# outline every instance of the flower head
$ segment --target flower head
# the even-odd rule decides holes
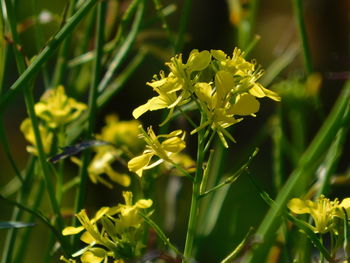
[[[314,220],[315,226],[310,226],[314,232],[323,234],[328,232],[332,230],[334,217],[339,215],[337,212],[340,206],[338,199],[331,201],[327,198],[322,195],[315,202],[308,200],[303,200],[298,198],[294,198],[289,201],[288,207],[293,213],[298,214],[310,214]]]
[[[146,84],[151,86],[159,95],[148,100],[146,104],[140,106],[133,111],[133,115],[136,119],[148,111],[152,111],[167,108],[171,110],[166,121],[170,118],[174,110],[175,106],[180,106],[185,104],[190,101],[190,97],[193,91],[193,87],[196,82],[197,76],[194,72],[198,72],[204,70],[210,64],[211,56],[208,51],[204,51],[192,50],[186,63],[183,63],[181,54],[171,58],[171,62],[167,63],[166,64],[171,72],[166,76],[162,70],[159,75],[159,77],[155,75],[153,81]]]
[[[38,154],[36,146],[36,142],[34,134],[34,132],[31,120],[28,118],[21,123],[20,128],[21,132],[25,135],[26,140],[32,144],[31,146],[27,146],[27,151],[35,155],[39,155]],[[50,154],[51,148],[53,137],[53,133],[48,130],[47,128],[42,125],[39,125],[39,130],[41,137],[43,145],[44,151],[46,154]]]
[[[35,104],[35,111],[38,116],[42,119],[52,128],[56,128],[60,126],[64,125],[78,118],[81,114],[87,108],[86,104],[78,102],[72,98],[67,97],[64,90],[64,86],[58,86],[57,88],[51,89],[45,92],[40,101]]]
[[[145,141],[147,145],[142,155],[135,157],[128,162],[128,166],[129,170],[136,173],[141,177],[144,170],[152,168],[158,165],[164,161],[174,163],[173,155],[179,153],[187,146],[184,140],[185,134],[182,130],[177,130],[172,132],[168,134],[160,135],[156,136],[152,128],[153,127],[149,127],[147,133],[143,131],[142,137]],[[149,164],[153,156],[160,157],[157,161],[151,164]],[[159,141],[163,138],[162,142]]]
[[[148,199],[142,199],[133,204],[131,192],[123,192],[125,204],[120,204],[114,207],[102,207],[91,220],[84,209],[76,215],[81,225],[77,227],[68,226],[62,232],[63,235],[73,235],[83,232],[80,238],[87,246],[74,254],[73,257],[80,256],[81,262],[101,263],[102,261],[107,262],[111,256],[117,262],[123,262],[123,259],[133,258],[140,255],[143,246],[141,237],[143,233],[142,224],[144,220],[139,214],[139,212],[152,206],[152,200]]]

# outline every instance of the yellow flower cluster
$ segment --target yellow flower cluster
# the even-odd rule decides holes
[[[333,220],[336,218],[344,218],[344,213],[342,209],[344,208],[349,216],[350,210],[350,198],[344,198],[340,203],[338,199],[331,201],[327,198],[322,195],[315,202],[308,200],[303,200],[298,198],[294,198],[289,201],[288,207],[293,213],[298,214],[310,214],[313,219],[315,226],[310,225],[310,228],[316,233],[324,234],[330,231],[337,233],[337,230]]]
[[[125,204],[120,204],[114,207],[102,207],[91,220],[84,209],[76,215],[82,226],[76,227],[68,226],[62,232],[63,235],[74,235],[83,232],[80,238],[87,246],[73,255],[74,258],[80,256],[81,263],[92,263],[109,262],[108,259],[111,258],[117,260],[113,262],[124,262],[123,259],[130,259],[139,256],[142,248],[142,235],[143,231],[142,226],[144,220],[139,214],[139,212],[152,206],[152,200],[148,199],[142,199],[133,204],[131,192],[123,192],[123,196],[125,200]],[[61,258],[67,262],[71,261]]]
[[[129,187],[131,180],[129,175],[116,171],[113,167],[117,160],[121,161],[124,155],[129,158],[140,152],[144,144],[142,140],[138,140],[139,128],[140,123],[136,120],[128,121],[119,121],[116,115],[110,115],[106,117],[106,124],[102,129],[101,134],[96,135],[96,138],[101,140],[110,142],[114,144],[114,146],[109,145],[97,147],[95,149],[96,153],[88,167],[88,173],[90,178],[93,183],[97,183],[99,182],[112,189],[112,184],[102,177],[103,175],[107,175],[111,181],[115,182],[125,187]]]
[[[231,58],[221,50],[202,51],[194,50],[190,53],[187,63],[183,63],[182,56],[178,55],[172,58],[170,63],[166,63],[170,71],[167,76],[164,71],[160,72],[159,76],[154,76],[153,82],[147,83],[159,95],[148,100],[145,104],[140,106],[133,111],[133,115],[136,119],[148,111],[152,111],[166,108],[170,110],[168,116],[163,123],[169,120],[172,116],[175,108],[186,104],[191,101],[195,100],[205,119],[203,123],[191,132],[192,134],[208,126],[217,133],[225,147],[228,147],[225,136],[234,141],[233,137],[224,129],[242,120],[242,116],[253,115],[258,112],[260,105],[256,98],[268,97],[276,101],[280,101],[280,97],[272,91],[264,88],[258,81],[264,71],[257,68],[255,62],[249,62],[244,59],[244,54],[236,47]]]
[[[39,129],[43,143],[44,150],[46,154],[50,153],[54,135],[52,130],[63,126],[78,118],[87,107],[84,103],[77,102],[72,98],[67,97],[63,86],[59,86],[56,88],[47,90],[41,98],[39,102],[35,104],[35,109],[36,115],[40,118],[42,122],[39,126]],[[36,141],[35,143],[34,133],[31,121],[27,117],[21,124],[20,129],[27,141],[33,145],[27,147],[27,151],[37,156]]]

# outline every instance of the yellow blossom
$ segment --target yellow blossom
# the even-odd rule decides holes
[[[100,134],[96,135],[96,138],[113,143],[117,148],[121,148],[133,153],[139,152],[144,145],[143,141],[136,139],[138,138],[140,122],[136,120],[126,121],[120,121],[115,114],[111,114],[106,117],[106,125],[102,129]]]
[[[169,134],[161,135],[156,136],[151,126],[150,128],[149,126],[147,134],[144,130],[142,136],[145,141],[147,145],[142,155],[135,157],[128,162],[128,167],[130,171],[135,172],[138,176],[142,177],[143,170],[150,169],[158,165],[164,161],[174,163],[173,155],[179,153],[187,146],[184,140],[185,134],[182,130],[178,130],[174,131]],[[159,158],[155,163],[149,164],[153,156],[158,156]],[[160,138],[165,138],[161,143],[159,140]],[[142,127],[139,128],[142,129]]]
[[[80,256],[81,262],[90,263],[94,263],[107,262],[111,256],[115,262],[123,263],[123,259],[127,259],[139,256],[141,251],[143,230],[141,226],[144,220],[139,214],[140,210],[149,208],[152,204],[152,200],[148,199],[142,199],[133,204],[131,192],[123,192],[125,204],[120,204],[114,207],[104,207],[99,210],[91,220],[84,209],[76,215],[81,225],[77,227],[68,226],[62,232],[63,235],[72,235],[80,233],[84,231],[80,238],[87,246],[72,255],[74,257]],[[67,262],[71,262],[65,259],[61,259]]]
[[[35,104],[35,111],[38,116],[46,122],[52,128],[56,128],[60,126],[64,125],[78,118],[81,114],[87,107],[86,104],[78,102],[72,98],[67,97],[64,90],[64,86],[58,86],[57,88],[51,89],[45,92],[40,101]]]
[[[211,58],[209,51],[204,51],[192,50],[186,63],[183,63],[181,54],[172,58],[170,63],[166,63],[170,70],[170,72],[167,77],[163,71],[160,72],[159,77],[155,76],[152,82],[146,84],[151,86],[159,95],[148,100],[146,104],[140,106],[133,111],[133,115],[136,119],[148,111],[152,111],[166,108],[170,109],[169,114],[165,121],[170,118],[174,110],[175,106],[180,106],[189,102],[193,87],[196,81],[196,76],[192,76],[191,73],[203,70],[209,65]]]
[[[21,132],[23,133],[27,141],[31,143],[32,145],[26,148],[28,152],[34,154],[34,155],[38,155],[38,154],[36,146],[36,142],[34,134],[34,132],[31,120],[28,118],[21,123],[20,128]],[[53,133],[51,132],[46,128],[42,125],[39,125],[39,130],[41,137],[42,142],[44,151],[46,154],[50,154],[51,148],[53,137]]]
[[[333,219],[337,214],[337,210],[339,207],[339,203],[338,199],[331,201],[327,198],[322,195],[315,202],[308,200],[303,200],[298,198],[294,198],[289,201],[288,207],[293,213],[298,214],[310,214],[314,220],[315,226],[309,226],[314,232],[323,234],[328,232],[332,229]]]

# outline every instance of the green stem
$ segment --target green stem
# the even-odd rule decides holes
[[[174,53],[176,54],[183,49],[184,44],[185,36],[190,15],[192,0],[185,0],[181,15],[180,22],[180,26],[178,31],[178,35],[175,44]]]
[[[31,228],[27,228],[21,238],[19,246],[17,251],[20,251],[15,258],[14,263],[18,263],[23,262],[26,253],[25,253],[29,243],[30,235],[33,229]],[[43,198],[45,187],[44,183],[41,179],[37,193],[35,193],[34,203],[32,208],[35,212],[39,207]],[[31,214],[30,219],[29,217],[28,222],[30,222],[34,221],[35,217],[35,215]]]
[[[135,19],[130,32],[111,62],[109,67],[106,73],[100,83],[98,87],[98,91],[100,92],[104,91],[107,86],[111,80],[114,76],[115,72],[119,69],[132,47],[140,28],[145,8],[144,0],[140,0],[138,8],[136,15],[135,14]]]
[[[250,164],[252,160],[257,154],[259,150],[260,149],[256,148],[252,155],[249,158],[246,163],[241,166],[238,171],[237,171],[232,175],[227,178],[221,183],[220,183],[217,185],[202,193],[201,192],[200,198],[201,198],[215,191],[228,184],[230,184],[234,182],[244,171],[247,171],[248,167]]]
[[[19,77],[15,82],[4,95],[0,99],[0,113],[4,111],[5,107],[11,102],[14,97],[20,90],[24,88],[25,84],[33,77],[35,73],[39,71],[41,67],[54,53],[60,44],[73,30],[81,20],[82,20],[95,4],[99,0],[88,0],[83,3],[81,7],[67,22],[63,27],[52,39],[45,47],[42,51],[33,61],[28,67]]]
[[[2,116],[0,116],[0,140],[6,155],[14,171],[16,176],[17,176],[23,185],[24,181],[24,180],[18,167],[12,155],[10,147],[8,142],[10,141],[8,140],[5,132],[5,128],[3,122]]]
[[[264,240],[264,244],[259,245],[254,255],[248,254],[244,262],[262,262],[266,252],[273,239],[276,230],[280,223],[280,216],[285,207],[286,202],[291,198],[292,194],[301,194],[297,192],[300,180],[304,180],[314,174],[315,166],[319,161],[320,157],[329,146],[334,139],[336,132],[345,125],[349,125],[350,117],[349,109],[350,105],[350,82],[347,82],[342,92],[339,96],[337,101],[328,117],[310,145],[301,157],[297,168],[293,171],[288,180],[279,193],[276,199],[276,205],[271,208],[265,217],[256,234]]]
[[[311,74],[313,71],[312,60],[308,42],[305,25],[303,15],[303,5],[302,0],[293,0],[294,6],[294,10],[298,26],[300,36],[303,48],[304,59],[306,68],[308,74]]]
[[[54,75],[52,80],[51,87],[55,87],[62,83],[63,77],[66,72],[68,52],[71,44],[71,36],[73,35],[68,35],[70,36],[66,37],[59,49],[57,61],[56,66],[54,71]],[[69,18],[72,15],[75,9],[76,3],[77,0],[70,0],[69,2],[69,6],[68,10],[66,14]]]
[[[46,160],[46,155],[43,146],[39,129],[39,125],[37,117],[35,112],[34,105],[34,100],[31,88],[26,82],[24,88],[24,97],[27,110],[30,120],[31,120],[34,133],[36,147],[38,152],[39,162],[41,166],[42,171],[49,196],[52,208],[54,212],[57,217],[57,222],[59,227],[63,229],[64,224],[61,215],[59,207],[55,196],[55,192],[52,180],[50,176],[48,166]],[[11,0],[6,0],[5,2],[8,16],[9,24],[13,39],[13,49],[19,73],[23,75],[26,70],[26,64],[25,59],[18,49],[20,45],[19,37],[16,30],[16,19],[14,11]]]
[[[198,219],[199,209],[199,205],[200,189],[203,173],[204,149],[203,144],[204,146],[203,135],[203,129],[198,134],[197,158],[197,161],[195,177],[193,183],[192,195],[191,200],[190,212],[187,230],[186,240],[185,245],[184,254],[185,260],[184,258],[183,262],[190,261],[193,256],[194,241],[196,234],[196,228]],[[203,123],[203,115],[200,122]]]
[[[92,83],[90,89],[89,99],[88,122],[87,135],[87,139],[93,138],[93,131],[95,124],[97,109],[97,94],[98,84],[100,79],[101,73],[101,63],[103,51],[104,37],[105,14],[106,12],[106,2],[103,1],[98,4],[97,8],[96,39],[95,46],[96,52],[96,56],[94,61],[93,70],[93,76]],[[75,207],[76,214],[83,208],[83,206],[86,194],[86,184],[88,172],[87,171],[88,163],[90,159],[90,151],[85,151],[83,157],[81,170],[80,171],[81,179],[77,193]],[[73,225],[76,225],[77,221],[76,218],[73,222]],[[77,238],[73,238],[75,239],[74,244],[75,245]]]

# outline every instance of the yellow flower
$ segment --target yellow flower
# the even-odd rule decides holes
[[[81,262],[92,263],[108,262],[109,257],[113,257],[114,261],[122,263],[124,259],[132,258],[141,255],[143,229],[141,226],[144,220],[139,214],[140,210],[149,208],[152,204],[152,200],[148,199],[142,199],[132,204],[132,192],[123,192],[125,204],[120,204],[114,207],[104,207],[99,210],[91,220],[84,209],[76,215],[82,226],[76,227],[68,226],[62,232],[63,235],[72,235],[84,232],[79,239],[88,245],[72,255],[75,257],[80,256]]]
[[[136,157],[132,159],[128,162],[128,167],[130,171],[135,172],[138,176],[142,177],[143,170],[150,169],[160,164],[164,161],[174,163],[173,155],[179,153],[187,146],[184,140],[185,134],[182,130],[178,130],[174,131],[169,134],[161,135],[156,136],[151,126],[148,129],[148,134],[140,127],[143,132],[142,136],[144,139],[147,145],[142,155]],[[158,156],[159,160],[151,164],[149,164],[153,156]],[[160,138],[165,138],[161,143],[159,140]]]
[[[294,198],[290,200],[287,206],[293,213],[298,214],[310,214],[314,220],[315,226],[309,226],[314,232],[323,234],[328,232],[332,229],[333,219],[337,214],[337,210],[339,207],[339,203],[338,199],[331,201],[327,198],[321,195],[316,202],[309,200],[303,200],[298,198]]]
[[[81,114],[87,107],[86,104],[78,102],[72,98],[67,97],[64,90],[64,86],[58,86],[57,88],[46,91],[39,102],[35,106],[35,111],[38,116],[45,121],[46,121],[50,128],[55,128],[64,125],[78,118]]]
[[[140,106],[133,111],[133,115],[136,119],[148,111],[152,111],[166,108],[170,109],[169,115],[164,122],[170,118],[174,110],[175,106],[180,106],[185,104],[190,101],[190,97],[193,90],[193,85],[195,84],[197,75],[192,76],[192,73],[204,70],[210,64],[211,56],[208,51],[203,51],[193,50],[190,54],[188,59],[185,65],[182,61],[182,54],[178,55],[172,58],[170,63],[166,63],[170,70],[170,72],[167,77],[163,71],[160,72],[159,77],[155,76],[152,82],[146,84],[151,86],[159,95],[148,100],[146,104]]]
[[[102,129],[100,134],[96,135],[96,138],[113,143],[117,148],[125,148],[129,151],[135,153],[140,151],[144,144],[141,140],[138,140],[140,122],[136,120],[126,121],[120,121],[116,115],[113,114],[106,117],[106,125]]]
[[[152,206],[153,203],[151,199],[142,199],[138,200],[134,205],[132,199],[133,197],[132,192],[124,191],[123,196],[126,204],[120,204],[115,207],[110,209],[109,214],[112,215],[118,214],[119,216],[116,222],[117,233],[123,233],[127,229],[131,227],[135,228],[139,228],[144,219],[138,214],[141,209],[146,209]]]
[[[114,148],[109,146],[110,147],[105,147],[97,148],[97,153],[94,157],[90,163],[88,167],[88,173],[91,180],[95,184],[99,182],[112,189],[112,185],[101,176],[105,173],[112,181],[117,183],[125,187],[129,186],[131,181],[129,176],[125,174],[117,172],[112,168],[112,164],[118,157],[118,155]]]
[[[24,135],[27,141],[31,143],[32,145],[26,148],[28,152],[33,154],[34,155],[38,155],[37,149],[36,146],[36,142],[33,129],[31,120],[28,118],[21,123],[20,128],[21,131]],[[51,132],[46,128],[43,125],[39,125],[39,129],[43,146],[45,154],[50,154],[53,137],[53,133]]]

